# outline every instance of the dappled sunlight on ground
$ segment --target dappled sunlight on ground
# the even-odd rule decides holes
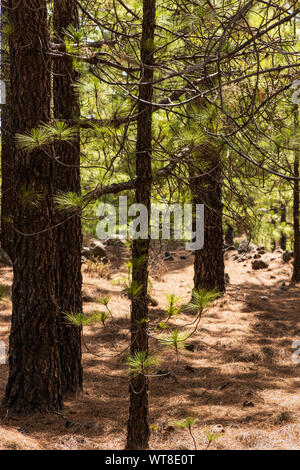
[[[240,263],[232,259],[233,252],[226,254],[226,270],[230,277],[227,294],[218,300],[205,312],[198,331],[190,340],[195,351],[181,350],[179,364],[171,348],[165,348],[154,338],[150,339],[150,352],[163,360],[157,369],[170,371],[170,375],[150,378],[150,421],[153,430],[150,443],[152,449],[193,449],[187,432],[176,427],[175,422],[189,415],[195,415],[199,418],[193,430],[199,450],[207,446],[206,432],[217,427],[226,432],[210,446],[214,449],[300,449],[300,366],[292,362],[292,342],[300,338],[300,287],[288,287],[292,266],[273,256],[268,269],[252,271],[250,258]],[[90,326],[85,329],[85,342],[90,352],[84,347],[84,391],[73,400],[67,401],[61,414],[38,415],[22,418],[2,411],[0,419],[0,448],[85,449],[124,449],[128,408],[128,378],[123,360],[128,352],[130,304],[123,291],[124,286],[113,281],[126,275],[124,264],[129,255],[124,247],[117,255],[110,253],[111,265],[110,279],[100,278],[98,274],[84,268],[84,312],[89,313],[103,310],[97,300],[103,296],[112,296],[110,304],[115,323],[108,321],[106,327]],[[174,293],[185,302],[190,299],[193,282],[193,254],[174,250],[174,260],[166,261],[160,275],[152,280],[152,296],[159,304],[150,308],[150,319],[155,324],[163,320],[166,303],[164,293]],[[11,303],[6,299],[0,301],[0,339],[8,343]],[[0,365],[0,393],[3,398],[7,377],[7,365]],[[1,284],[10,285],[12,274],[10,268],[0,267]],[[193,317],[190,313],[171,320],[171,324],[180,326],[190,323]],[[153,336],[160,334],[153,330]]]

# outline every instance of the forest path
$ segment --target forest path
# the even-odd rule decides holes
[[[211,445],[211,449],[300,449],[300,366],[292,362],[292,342],[300,339],[300,288],[288,286],[291,273],[291,264],[284,264],[279,257],[269,254],[270,268],[257,271],[251,270],[251,258],[239,263],[233,259],[235,252],[227,252],[226,269],[230,277],[227,293],[205,312],[199,329],[190,340],[195,351],[181,350],[179,364],[171,348],[164,348],[155,338],[150,340],[151,353],[161,358],[162,362],[156,369],[171,371],[171,375],[150,378],[150,421],[153,430],[150,443],[152,449],[193,449],[187,432],[176,427],[175,422],[191,414],[198,417],[194,432],[199,450],[207,446],[206,431],[225,430],[224,434]],[[101,358],[91,354],[84,348],[84,392],[74,400],[66,402],[62,415],[52,414],[23,418],[11,415],[5,416],[5,409],[0,416],[0,448],[11,449],[41,448],[46,449],[123,449],[128,409],[128,381],[123,360],[125,354],[118,355],[128,344],[129,301],[122,293],[123,287],[112,281],[125,273],[124,261],[129,257],[124,248],[111,248],[109,273],[113,279],[105,279],[91,266],[84,266],[85,313],[102,310],[97,300],[104,295],[112,295],[110,304],[119,328],[108,323],[106,328],[92,326],[85,329],[85,340],[90,350],[95,351]],[[159,305],[150,308],[151,322],[163,321],[166,303],[164,293],[174,293],[183,297],[182,301],[189,301],[193,275],[193,255],[182,251],[174,253],[174,260],[155,264],[152,293]],[[8,342],[11,303],[8,299],[0,301],[0,341]],[[11,268],[0,267],[0,283],[9,286],[12,278]],[[7,377],[7,365],[0,365],[0,398],[3,398]],[[191,316],[185,314],[173,320],[170,324],[181,326],[191,322]]]

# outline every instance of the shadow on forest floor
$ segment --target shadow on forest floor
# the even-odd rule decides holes
[[[151,447],[157,449],[189,449],[191,445],[186,434],[175,427],[174,422],[193,414],[199,418],[194,432],[200,448],[205,446],[205,430],[219,424],[226,432],[215,444],[214,448],[299,448],[300,426],[299,366],[292,362],[292,342],[300,338],[300,288],[287,286],[291,268],[274,259],[269,270],[252,271],[249,262],[237,263],[230,256],[226,263],[231,282],[224,297],[217,300],[205,314],[197,332],[189,341],[193,344],[194,352],[182,349],[178,365],[173,351],[151,337],[150,342],[151,353],[162,358],[157,370],[171,370],[171,375],[150,378],[150,422],[155,428],[151,438]],[[7,414],[3,427],[33,441],[33,445],[42,448],[67,448],[84,449],[89,448],[120,449],[124,447],[128,409],[128,380],[124,359],[128,353],[130,302],[122,293],[122,287],[114,285],[111,280],[96,278],[85,272],[85,294],[91,300],[84,305],[87,313],[100,307],[96,302],[100,295],[112,295],[111,305],[118,328],[108,321],[106,328],[86,327],[84,340],[90,351],[95,351],[96,356],[87,351],[83,344],[84,391],[75,398],[67,401],[61,415],[53,414],[23,417]],[[192,255],[183,260],[176,254],[159,281],[153,280],[153,294],[159,306],[150,308],[150,320],[155,324],[164,319],[165,292],[182,295],[184,301],[189,299],[193,276]],[[7,342],[10,316],[10,302],[1,302],[0,323],[0,338]],[[185,314],[169,322],[173,328],[190,323],[191,316]],[[7,366],[0,366],[0,392],[3,397],[7,376]],[[12,275],[9,268],[0,268],[1,282],[9,284]],[[114,278],[121,270],[112,268]],[[6,414],[2,409],[1,418]]]

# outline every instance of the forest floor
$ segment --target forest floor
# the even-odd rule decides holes
[[[162,362],[156,369],[172,371],[170,375],[151,378],[149,399],[151,431],[150,449],[193,449],[193,444],[186,430],[178,428],[174,423],[191,415],[197,416],[198,420],[194,427],[194,435],[199,450],[207,447],[207,432],[221,431],[223,435],[211,444],[210,449],[300,449],[300,366],[292,362],[292,342],[300,339],[300,287],[290,287],[291,263],[283,263],[279,255],[268,254],[270,260],[269,268],[256,271],[251,269],[251,258],[241,262],[232,259],[237,252],[227,252],[226,257],[226,272],[231,276],[226,295],[218,300],[205,312],[198,331],[190,340],[194,346],[194,352],[182,349],[178,365],[174,352],[153,339],[149,340],[151,353],[162,358]],[[128,257],[127,248],[111,247],[109,255],[111,265],[104,272],[88,263],[84,265],[84,309],[86,313],[101,309],[97,300],[102,296],[112,296],[110,304],[116,320],[121,329],[108,322],[106,327],[94,326],[84,327],[85,341],[92,354],[83,345],[84,391],[75,398],[66,402],[61,414],[53,413],[23,417],[11,414],[2,409],[0,416],[0,449],[124,449],[128,411],[128,379],[124,362],[125,353],[119,354],[129,343],[128,327],[131,303],[123,294],[123,287],[112,281],[127,272],[124,262]],[[166,302],[164,292],[183,296],[183,302],[190,299],[193,275],[193,255],[182,250],[173,251],[173,260],[157,262],[154,271],[152,295],[159,305],[150,308],[151,322],[163,321]],[[0,339],[8,345],[11,308],[10,300],[5,299],[0,302]],[[12,278],[12,269],[0,265],[0,283],[10,286]],[[4,394],[8,371],[8,365],[0,365],[0,400]],[[170,322],[175,325],[183,325],[191,322],[191,314],[184,314]],[[107,274],[110,279],[102,278]]]

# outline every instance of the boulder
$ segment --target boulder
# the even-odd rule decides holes
[[[92,240],[89,246],[84,246],[82,249],[82,256],[86,259],[90,260],[106,258],[106,251],[104,245],[98,240]]]
[[[256,259],[252,261],[252,269],[256,270],[268,268],[269,264],[265,261],[261,259]]]
[[[283,251],[282,258],[283,262],[287,263],[288,262],[292,259],[293,255],[294,254],[290,251],[285,251],[284,253]]]
[[[244,253],[253,251],[257,249],[257,246],[254,244],[250,242],[246,239],[240,242],[238,249],[238,253]]]
[[[225,243],[224,248],[225,253],[227,251],[235,251],[236,249],[237,248],[233,245],[226,245]]]
[[[105,240],[106,245],[109,246],[124,246],[126,240],[119,235],[117,234],[111,236]]]

